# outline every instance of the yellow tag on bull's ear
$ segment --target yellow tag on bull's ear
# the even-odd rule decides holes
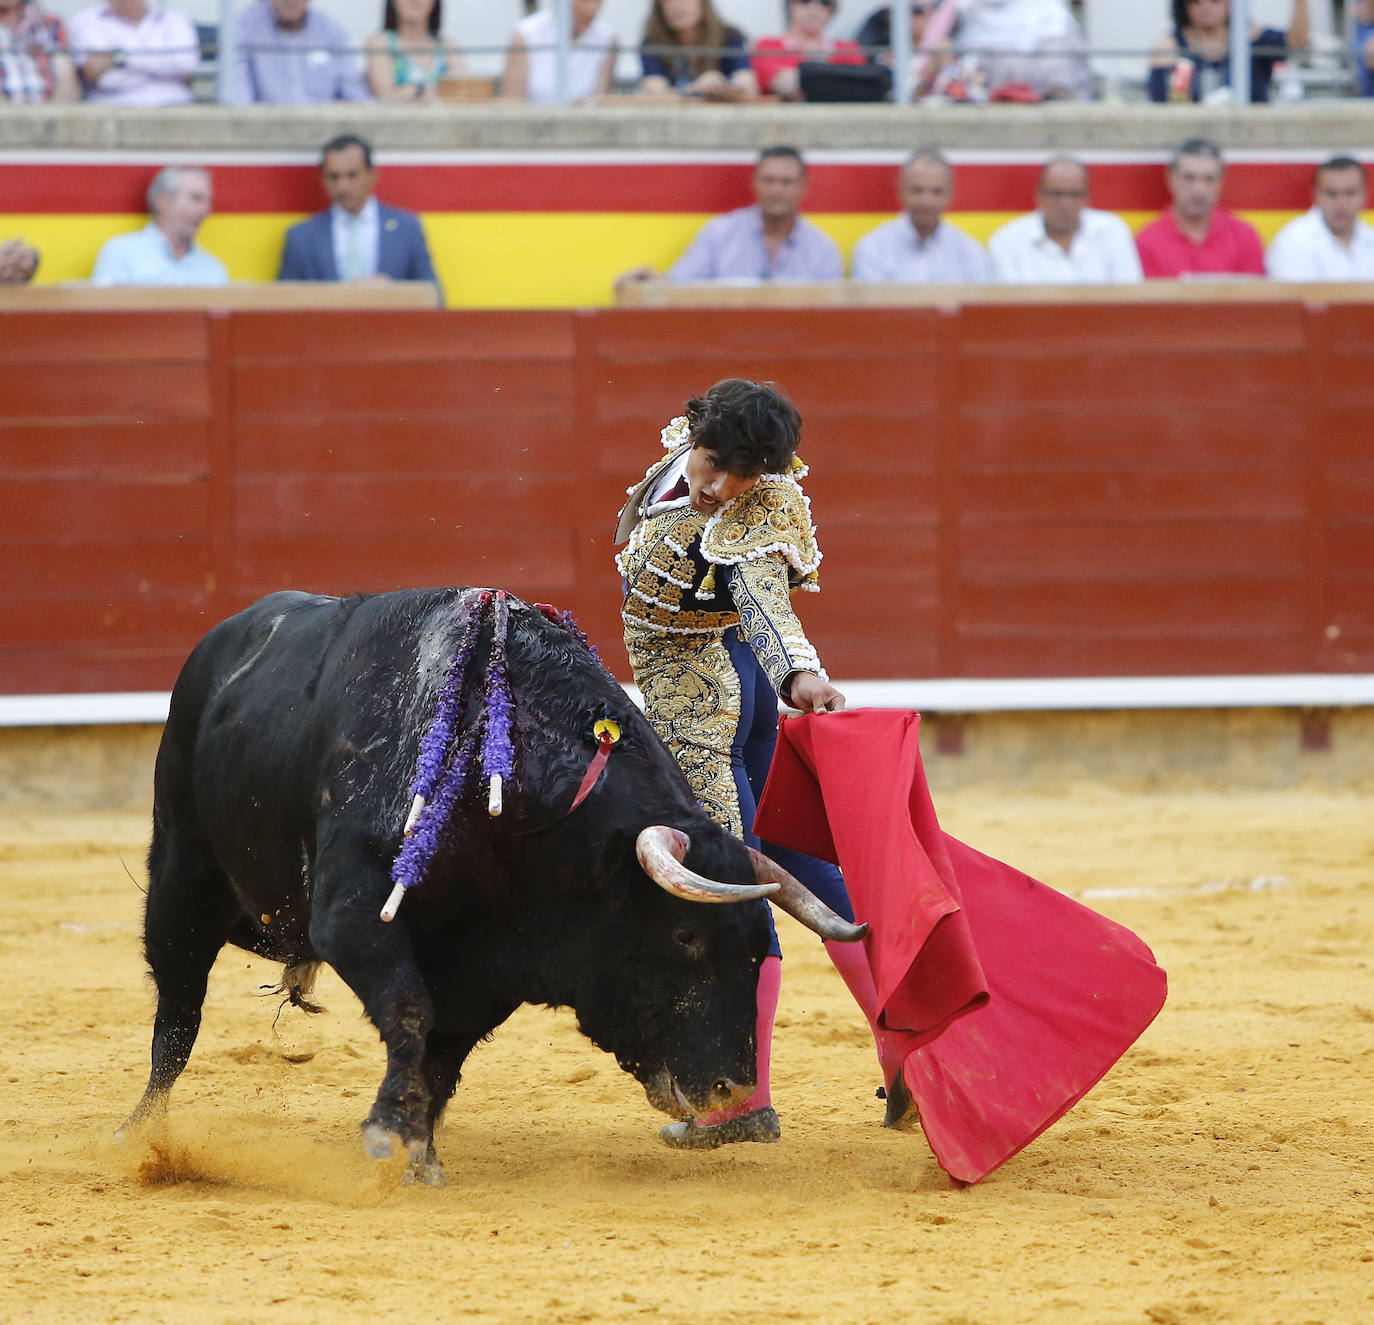
[[[618,742],[621,736],[620,726],[612,719],[604,718],[599,720],[594,724],[593,733],[599,742],[604,736],[612,743]]]

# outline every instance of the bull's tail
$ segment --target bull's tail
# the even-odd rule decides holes
[[[309,1014],[317,1014],[326,1011],[323,1006],[314,1002],[312,998],[316,976],[321,963],[315,959],[285,966],[281,982],[270,989],[270,993],[283,995],[290,1004]]]

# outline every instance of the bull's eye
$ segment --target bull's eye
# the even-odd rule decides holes
[[[695,948],[698,944],[698,937],[695,931],[685,926],[676,928],[673,935],[674,941],[686,948]]]

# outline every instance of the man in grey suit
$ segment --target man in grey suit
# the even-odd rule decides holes
[[[357,135],[339,135],[324,146],[319,173],[332,207],[288,229],[277,279],[287,281],[364,281],[387,280],[428,281],[438,286],[420,220],[412,213],[379,203],[373,192],[376,175],[369,144]]]

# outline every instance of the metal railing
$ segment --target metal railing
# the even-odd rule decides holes
[[[1252,0],[1232,0],[1231,44],[1229,70],[1230,101],[1248,105],[1251,94],[1251,60],[1256,54],[1278,56],[1296,65],[1310,57],[1324,69],[1313,82],[1329,93],[1357,89],[1354,51],[1347,45],[1315,51],[1263,51],[1251,46],[1248,21]],[[218,25],[196,25],[201,61],[196,78],[202,89],[213,80],[215,100],[227,104],[233,100],[231,81],[240,50],[237,38],[238,10],[244,0],[221,0]],[[891,0],[891,46],[861,48],[868,61],[890,64],[892,82],[890,100],[894,104],[911,104],[915,93],[910,23],[905,20],[910,0]],[[569,104],[573,98],[571,85],[572,27],[572,0],[550,0],[557,26],[554,43],[526,49],[553,53],[555,62],[555,104]],[[1093,59],[1139,62],[1140,78],[1119,75],[1106,80],[1109,87],[1145,85],[1150,73],[1151,51],[1083,47],[1081,56],[1089,65]],[[711,47],[647,47],[631,48],[662,56],[693,57],[725,54]],[[509,49],[504,46],[465,46],[467,56],[500,56]],[[1013,54],[1005,51],[976,51],[963,53],[988,59]],[[639,81],[626,78],[617,84],[617,91],[632,92]],[[1034,64],[1039,54],[1016,53],[1017,59]],[[343,53],[362,60],[368,52],[360,48]],[[1066,52],[1043,53],[1046,60],[1063,60]]]

